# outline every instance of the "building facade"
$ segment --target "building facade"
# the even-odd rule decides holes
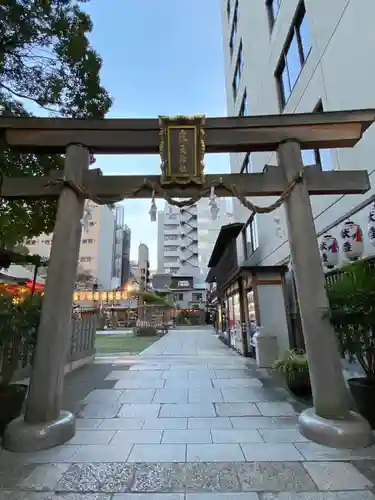
[[[370,0],[362,0],[360,8],[356,0],[339,0],[332,2],[319,0],[222,0],[222,17],[228,114],[233,116],[287,113],[295,113],[345,110],[375,107],[375,94],[372,87],[372,67],[367,64],[375,50],[375,36],[372,23],[375,13],[375,4]],[[344,222],[350,220],[359,225],[364,235],[364,256],[374,255],[373,241],[367,235],[368,216],[375,198],[374,188],[364,195],[343,195],[315,196],[311,200],[318,240],[328,233],[337,238],[340,248],[339,266],[347,262],[340,233]],[[259,215],[248,228],[248,242],[252,248],[252,263],[267,266],[288,262],[290,253],[283,207],[272,213]],[[352,149],[303,151],[304,166],[314,165],[323,170],[368,170],[372,182],[374,170],[372,166],[375,150],[375,127],[371,127],[360,142]],[[261,172],[266,164],[277,165],[276,155],[272,153],[231,154],[231,172]],[[235,220],[242,221],[248,217],[249,213],[234,200]],[[274,200],[270,198],[254,198],[255,203],[268,206]]]
[[[124,208],[121,204],[115,207],[115,223],[113,239],[114,239],[113,250],[112,273],[112,283],[111,288],[115,289],[121,286],[122,267],[123,262],[122,255],[123,251],[124,225]]]
[[[124,225],[123,232],[122,260],[121,283],[122,287],[128,282],[131,276],[130,256],[131,242],[131,229],[126,225]]]
[[[112,282],[112,274],[114,243],[115,219],[115,215],[113,211],[105,205],[99,205],[87,200],[85,207],[86,211],[89,215],[87,219],[87,227],[82,232],[79,258],[78,263],[78,272],[82,274],[85,273],[88,277],[92,277],[91,281],[95,282],[103,289],[110,289]],[[26,242],[26,246],[31,254],[37,254],[43,257],[49,257],[53,235],[42,235]]]
[[[149,269],[149,249],[147,245],[141,242],[138,248],[138,263],[135,277],[139,284],[142,280],[146,288],[147,284],[147,272]]]
[[[198,213],[197,204],[181,208],[166,204],[164,210],[158,212],[158,239],[157,272],[175,275],[193,276],[199,279],[201,275],[198,254]]]

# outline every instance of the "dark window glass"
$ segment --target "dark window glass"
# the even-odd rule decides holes
[[[286,65],[288,69],[290,86],[290,90],[292,91],[301,71],[301,61],[300,57],[298,44],[298,40],[295,34],[292,39],[288,50],[285,55]]]
[[[270,25],[271,31],[279,13],[281,2],[283,0],[267,0],[266,2],[268,13]]]
[[[236,32],[237,34],[238,24],[238,0],[237,0],[235,6],[233,20],[231,33],[229,46],[230,48],[230,52],[231,56],[233,55],[233,51],[234,47]]]
[[[298,79],[303,66],[311,48],[311,41],[308,28],[304,3],[302,1],[296,14],[294,23],[289,32],[286,42],[285,48],[281,56],[279,65],[275,75],[277,82],[280,99],[281,108],[284,108]]]
[[[234,100],[236,100],[239,87],[243,68],[243,54],[242,43],[241,41],[239,48],[235,69],[233,81],[232,83],[233,95]]]
[[[246,116],[249,114],[248,109],[247,98],[247,94],[246,90],[245,90],[243,99],[241,105],[239,113],[239,116]]]
[[[333,164],[332,153],[331,149],[317,149],[313,150],[302,150],[302,158],[304,166],[319,165],[323,171],[328,171],[333,170],[334,165]],[[323,112],[323,106],[321,100],[314,110],[314,112]]]

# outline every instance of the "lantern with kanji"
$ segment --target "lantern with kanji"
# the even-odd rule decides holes
[[[356,260],[362,256],[364,251],[364,247],[363,236],[362,230],[360,226],[349,220],[345,222],[341,230],[341,237],[343,241],[342,246],[342,250],[344,254],[348,259],[352,261]]]
[[[374,247],[375,245],[375,203],[374,203],[368,214],[368,235],[370,242]]]
[[[327,233],[323,238],[320,244],[320,248],[321,256],[323,264],[326,268],[331,269],[335,267],[338,263],[339,257],[339,247],[337,239],[333,236]]]

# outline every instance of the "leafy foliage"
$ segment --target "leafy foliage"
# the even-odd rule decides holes
[[[10,382],[21,358],[21,349],[23,345],[28,344],[35,345],[36,339],[36,331],[39,325],[42,301],[42,297],[38,295],[28,295],[21,302],[17,303],[14,300],[14,296],[10,293],[4,291],[0,293],[0,349],[3,354],[1,361],[1,384],[5,385]]]
[[[145,292],[138,293],[139,296],[143,297],[143,299],[146,304],[159,306],[164,307],[173,307],[173,305],[169,302],[168,297],[162,295],[156,292],[147,291]]]
[[[292,350],[286,352],[283,357],[279,359],[274,363],[273,368],[277,371],[285,376],[287,380],[292,381],[299,379],[309,379],[309,371],[307,359],[304,353],[300,352],[297,350]]]
[[[362,367],[367,377],[375,383],[375,269],[365,262],[361,261],[348,265],[342,275],[338,277],[337,281],[327,288],[330,305],[329,318],[338,336],[341,355],[351,361],[357,360]]]
[[[92,29],[91,18],[79,7],[86,0],[3,0],[0,4],[0,116],[32,116],[25,108],[25,101],[31,103],[36,110],[42,108],[54,116],[62,116],[78,118],[103,118],[111,105],[111,98],[100,82],[101,59],[90,45],[87,36]],[[49,233],[53,228],[56,212],[56,203],[45,200],[34,200],[1,202],[0,219],[0,243],[7,248],[41,233]],[[9,150],[3,142],[0,146],[0,172],[7,176],[30,176],[46,174],[63,168],[63,157],[55,155],[22,154]]]

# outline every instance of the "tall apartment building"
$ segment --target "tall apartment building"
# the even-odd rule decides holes
[[[373,87],[374,68],[371,63],[375,49],[375,33],[372,25],[375,14],[375,3],[371,0],[333,0],[221,0],[228,114],[232,116],[343,110],[375,107],[375,93]],[[315,196],[311,200],[318,237],[328,233],[336,237],[341,245],[340,230],[344,221],[349,219],[360,225],[364,232],[365,255],[374,255],[374,248],[366,235],[368,214],[374,199],[374,188],[364,195],[349,195]],[[252,242],[254,264],[272,265],[287,261],[289,257],[289,248],[283,207],[272,213],[258,216],[255,224],[249,228],[248,237]],[[348,170],[367,169],[373,182],[375,147],[375,128],[373,125],[354,149],[344,149],[303,151],[304,166],[315,164],[323,170]],[[231,154],[231,172],[261,172],[266,164],[277,164],[276,154],[272,153]],[[234,213],[236,221],[244,221],[250,214],[234,200]],[[259,198],[252,200],[261,205],[269,205],[273,198]],[[340,264],[344,261],[341,251]]]
[[[123,230],[123,236],[122,257],[122,261],[121,282],[121,286],[123,286],[127,283],[130,278],[131,274],[130,258],[131,242],[131,229],[126,225],[124,225]]]
[[[88,219],[88,223],[87,232],[83,230],[82,233],[79,258],[78,263],[78,270],[92,276],[93,280],[97,282],[102,289],[109,289],[111,285],[114,243],[115,215],[113,211],[105,205],[101,206],[87,200],[85,207],[90,211],[91,215]],[[43,257],[48,257],[50,253],[53,234],[47,235],[42,234],[37,238],[27,241],[26,245],[31,254],[37,254]]]
[[[200,277],[200,271],[198,255],[198,219],[197,204],[187,207],[180,208],[166,204],[164,210],[158,212],[158,225],[157,272],[175,275]]]
[[[112,274],[112,279],[111,288],[114,289],[118,288],[121,284],[122,268],[123,259],[122,258],[123,251],[124,227],[124,206],[118,204],[115,208],[115,224],[113,237],[114,241],[113,246]]]

